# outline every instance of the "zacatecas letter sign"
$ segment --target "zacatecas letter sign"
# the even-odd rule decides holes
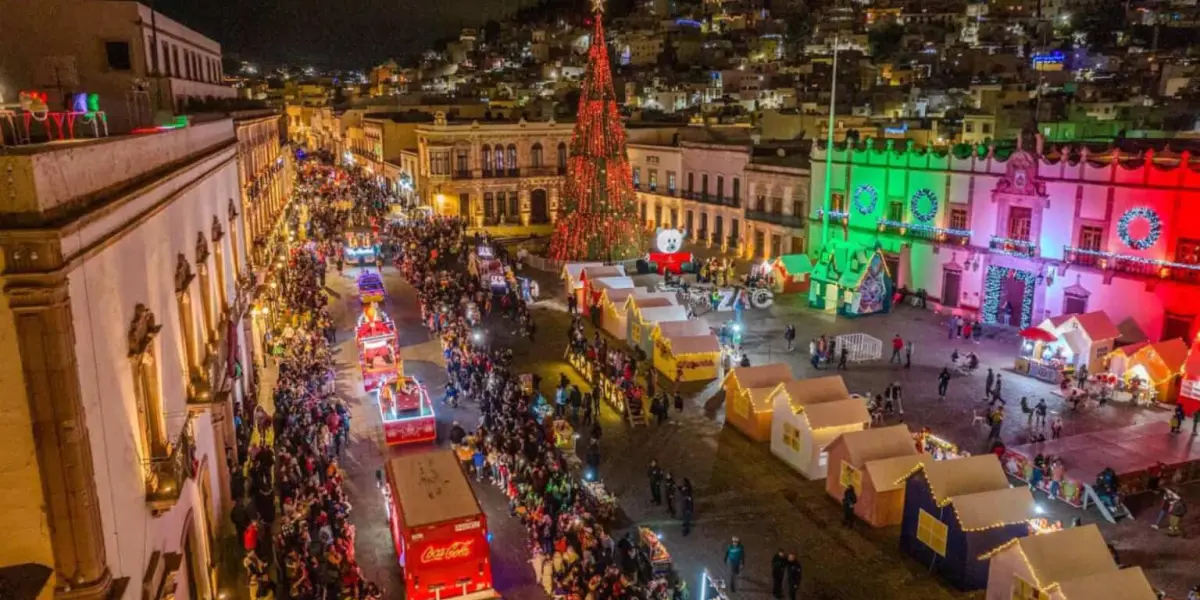
[[[463,541],[458,541],[448,545],[442,546],[431,546],[425,549],[421,556],[421,562],[426,564],[465,558],[471,555],[474,540],[467,540]]]

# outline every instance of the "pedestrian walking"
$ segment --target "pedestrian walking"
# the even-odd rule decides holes
[[[1156,518],[1150,526],[1154,530],[1158,530],[1162,522],[1169,514],[1177,496],[1171,489],[1164,489],[1159,511]]]
[[[951,377],[948,368],[944,367],[938,376],[938,390],[939,400],[944,400],[947,393],[948,387]]]
[[[1002,388],[1002,375],[997,374],[993,389],[993,393],[992,395],[993,399],[998,401],[1002,400],[1001,396]]]
[[[911,368],[911,363],[914,344],[911,340],[905,346],[905,362],[904,366],[907,370]]]
[[[889,364],[893,362],[901,363],[900,354],[904,346],[904,342],[900,335],[897,333],[892,340],[892,353],[889,359]]]
[[[1172,506],[1168,522],[1169,522],[1168,535],[1175,537],[1183,536],[1181,527],[1183,518],[1187,515],[1187,506],[1185,501],[1182,497],[1178,497]]]
[[[784,333],[784,337],[786,344],[787,350],[790,352],[794,350],[794,340],[796,335],[796,331],[794,326],[789,324],[785,329]]]
[[[664,484],[665,500],[668,513],[674,519],[676,515],[675,503],[676,489],[675,481],[670,473],[666,473],[664,477]]]
[[[677,412],[682,412],[684,405],[684,401],[682,396],[677,390],[673,396],[674,405]]]
[[[897,381],[892,384],[892,398],[894,402],[895,409],[899,415],[904,415],[902,400],[903,392],[901,382]]]
[[[727,570],[727,582],[730,592],[737,592],[737,578],[742,570],[746,555],[744,547],[738,537],[734,536],[726,549],[724,560]]]
[[[788,555],[788,563],[786,571],[786,582],[788,593],[788,600],[797,600],[802,581],[802,569],[801,564],[794,553]]]
[[[996,375],[992,368],[988,368],[987,373],[985,380],[985,397],[990,397],[994,384]]]
[[[855,514],[854,509],[857,502],[857,494],[853,485],[847,485],[844,490],[842,501],[843,515],[842,526],[849,528],[853,528]]]
[[[1035,426],[1039,428],[1044,428],[1046,425],[1047,405],[1044,399],[1040,399],[1034,409],[1035,417]]]
[[[844,346],[841,350],[840,356],[837,368],[837,370],[846,370],[848,361],[849,349]]]
[[[685,537],[690,533],[692,522],[694,515],[694,502],[692,485],[688,478],[684,478],[679,490],[682,506],[682,533]]]
[[[783,596],[784,580],[788,563],[786,553],[781,549],[777,553],[772,559],[771,563],[772,583],[772,597],[778,600],[782,600]]]
[[[990,415],[990,428],[989,435],[986,441],[989,442],[1000,440],[1002,426],[1004,417],[1003,412],[1003,407],[999,408]]]
[[[662,497],[661,488],[664,477],[664,473],[657,461],[652,459],[649,466],[648,475],[652,500],[655,505],[662,505]]]

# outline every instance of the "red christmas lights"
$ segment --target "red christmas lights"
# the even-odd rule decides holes
[[[601,14],[595,11],[588,68],[581,90],[577,121],[573,133],[568,161],[563,212],[552,237],[549,254],[552,259],[561,261],[622,260],[641,254],[642,244],[638,205],[626,148],[625,133],[620,120],[605,43]]]

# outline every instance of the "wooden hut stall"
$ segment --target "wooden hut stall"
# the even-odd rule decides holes
[[[1011,600],[1015,598],[1054,598],[1061,583],[1090,576],[1118,572],[1118,568],[1097,525],[1091,524],[1016,539],[991,553],[986,600]],[[1110,598],[1107,594],[1096,598]]]
[[[1106,600],[1159,600],[1157,595],[1140,567],[1130,567],[1069,580],[1061,582],[1050,600],[1094,600],[1102,598]]]
[[[777,258],[771,265],[774,291],[779,294],[794,293],[807,293],[810,286],[810,279],[813,268],[813,264],[810,258],[805,254],[789,254]]]
[[[849,318],[890,311],[894,286],[894,276],[888,270],[886,259],[878,243],[872,248],[846,241],[834,241],[818,258],[811,271],[811,283],[808,295],[809,307]]]
[[[686,308],[678,305],[674,298],[664,298],[658,297],[644,298],[634,295],[627,298],[627,330],[625,338],[630,347],[641,348],[647,356],[652,356],[653,342],[651,334],[655,325],[660,322],[667,321],[679,321],[688,319],[688,312]]]
[[[653,340],[653,349],[654,365],[668,380],[681,382],[704,381],[715,379],[719,376],[721,349],[718,339],[710,333],[699,335],[677,335],[665,334]]]
[[[627,322],[626,303],[629,297],[637,293],[637,289],[629,288],[627,289],[606,289],[601,292],[600,303],[603,312],[600,319],[602,329],[617,339],[625,340],[627,333]]]
[[[600,282],[607,281],[606,287],[617,289],[635,288],[632,280],[626,276],[623,265],[614,266],[594,266],[583,268],[580,277],[579,310],[581,314],[589,315],[592,305],[598,302],[601,288]]]
[[[725,377],[722,384],[725,394],[724,406],[726,423],[732,425],[752,440],[758,442],[769,441],[771,436],[772,406],[770,401],[771,395],[780,384],[794,379],[790,366],[784,363],[766,365],[747,367],[734,367]]]
[[[604,266],[602,262],[578,262],[576,263],[567,263],[563,265],[561,277],[564,282],[566,295],[576,294],[577,301],[581,299],[581,291],[583,287],[582,276],[583,270],[590,267],[600,267]]]
[[[1195,411],[1200,410],[1200,341],[1195,341],[1189,351],[1182,373],[1182,380],[1177,401],[1183,408],[1186,415],[1191,416]]]
[[[893,426],[867,429],[843,434],[830,443],[826,449],[829,466],[826,481],[826,491],[831,497],[840,502],[847,486],[853,485],[858,499],[854,513],[874,528],[900,524],[903,518],[904,492],[903,477],[917,467],[923,458],[912,443],[912,435],[906,424]]]
[[[1142,382],[1142,388],[1151,392],[1154,400],[1161,403],[1175,403],[1179,389],[1179,380],[1185,364],[1188,360],[1189,348],[1181,339],[1176,338],[1142,346],[1128,356],[1123,373],[1116,373],[1128,383],[1136,378]]]
[[[773,453],[809,479],[820,479],[826,477],[827,467],[826,446],[840,435],[866,428],[871,421],[863,399],[851,398],[840,375],[819,378],[789,381],[781,384],[771,394],[772,417],[770,446]]]
[[[905,499],[900,540],[900,549],[962,591],[987,588],[990,554],[1015,539],[1029,535],[1029,521],[1035,513],[1035,503],[1027,487],[1011,487],[996,455],[989,453],[971,457],[939,461],[921,461],[905,479]]]
[[[1103,371],[1105,359],[1114,348],[1116,340],[1122,334],[1103,310],[1081,314],[1061,315],[1048,319],[1038,326],[1057,335],[1065,346],[1064,363],[1076,369],[1086,364],[1089,373],[1099,373]]]

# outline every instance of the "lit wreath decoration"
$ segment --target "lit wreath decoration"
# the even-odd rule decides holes
[[[1139,250],[1145,250],[1155,245],[1161,235],[1161,220],[1155,211],[1147,207],[1135,207],[1126,211],[1118,221],[1118,233],[1123,242],[1132,249]],[[1140,218],[1145,219],[1150,227],[1144,237],[1134,238],[1129,231],[1129,227],[1134,220]]]
[[[869,215],[875,212],[878,201],[878,195],[876,190],[872,185],[864,184],[855,188],[852,199],[853,205],[858,212],[863,215]]]
[[[911,212],[917,220],[922,223],[927,223],[933,220],[937,213],[938,208],[937,197],[929,188],[921,188],[915,192],[911,198],[910,205]],[[928,210],[923,210],[922,206],[923,202],[928,202]]]

